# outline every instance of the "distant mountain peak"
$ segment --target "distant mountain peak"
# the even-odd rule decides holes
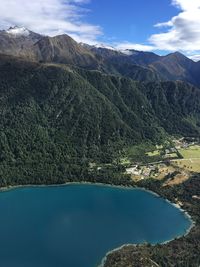
[[[129,49],[124,49],[126,50],[120,50],[120,52],[129,56],[134,55],[140,53],[138,51]]]
[[[101,43],[94,45],[95,48],[99,48],[102,49],[100,48],[104,49],[115,50],[116,52],[117,49],[111,46]]]
[[[174,56],[178,58],[183,58],[181,59],[186,58],[188,59],[189,58],[185,56],[185,55],[178,51],[176,51],[174,52],[169,54],[164,57],[174,57]]]
[[[13,35],[17,37],[20,36],[28,36],[30,35],[30,31],[26,28],[25,27],[13,26],[15,27],[11,27],[7,30],[6,31],[7,33]]]

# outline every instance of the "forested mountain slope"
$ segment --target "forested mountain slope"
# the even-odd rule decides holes
[[[34,63],[6,56],[0,56],[0,167],[1,185],[25,183],[48,183],[63,182],[85,178],[88,174],[88,163],[92,161],[111,162],[120,148],[147,141],[159,144],[168,133],[189,135],[194,136],[199,135],[200,90],[185,83],[175,82],[139,83],[127,78],[103,74],[98,71],[90,71],[66,65]]]

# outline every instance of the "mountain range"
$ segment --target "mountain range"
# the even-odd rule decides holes
[[[6,31],[0,31],[0,169],[1,185],[28,183],[49,183],[73,181],[86,176],[89,162],[112,162],[118,152],[123,148],[144,142],[150,142],[154,144],[162,143],[166,136],[174,135],[200,137],[200,83],[199,74],[200,62],[194,62],[178,52],[165,56],[159,56],[153,53],[134,51],[117,51],[113,49],[79,44],[67,35],[52,37],[44,36],[30,31],[25,28],[13,27]]]
[[[44,36],[33,32],[25,28],[20,28],[16,26],[7,30],[0,31],[0,54],[20,57],[31,61],[47,63],[57,63],[74,65],[92,70],[98,70],[108,74],[112,74],[122,76],[126,76],[139,81],[174,81],[179,80],[191,83],[196,86],[200,86],[200,79],[199,75],[200,67],[200,62],[195,62],[178,52],[172,53],[165,56],[160,56],[150,52],[144,52],[132,50],[120,51],[116,50],[111,47],[106,48],[105,46],[92,46],[85,44],[75,42],[72,38],[67,35],[61,35],[53,37]]]

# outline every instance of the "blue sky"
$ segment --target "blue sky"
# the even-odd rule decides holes
[[[165,54],[170,52],[179,51],[196,60],[200,58],[200,0],[36,0],[32,1],[22,0],[1,0],[0,19],[0,28],[4,29],[8,27],[16,25],[25,27],[39,33],[52,36],[65,33],[68,34],[78,42],[84,42],[92,45],[101,43],[112,46],[120,50],[131,49],[146,51],[153,51],[161,54]]]
[[[105,42],[120,42],[124,41],[138,43],[146,43],[148,37],[158,31],[153,25],[161,21],[168,21],[171,17],[176,15],[178,12],[177,8],[171,5],[171,1],[167,0],[108,0],[93,0],[88,4],[88,8],[92,11],[87,14],[87,21],[92,24],[99,25],[103,28],[104,35],[99,39]]]

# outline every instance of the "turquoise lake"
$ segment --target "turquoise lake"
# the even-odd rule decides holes
[[[153,243],[160,243],[185,234],[191,225],[191,221],[186,217],[184,213],[163,199],[146,191],[139,189],[126,189],[114,187],[94,185],[67,185],[69,186],[51,187],[38,187],[22,188],[0,193],[0,266],[7,267],[94,267],[98,265],[107,252],[120,246],[127,243],[141,243],[146,242]]]

